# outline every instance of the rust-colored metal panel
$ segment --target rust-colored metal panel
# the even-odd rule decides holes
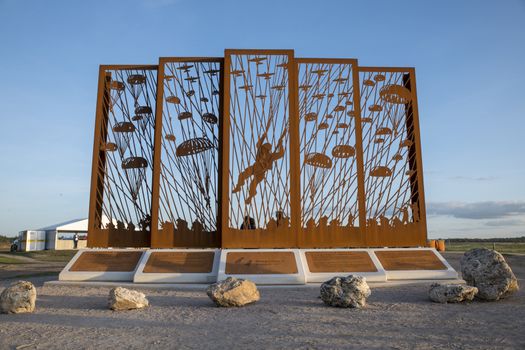
[[[311,251],[307,251],[305,254],[307,262],[310,272],[315,273],[344,272],[348,273],[355,272],[376,272],[377,270],[367,251],[321,251],[317,252]]]
[[[290,248],[319,248],[393,246],[424,246],[426,242],[426,221],[415,75],[414,68],[358,67],[356,59],[294,58],[294,50],[225,50],[225,58],[161,58],[159,66],[137,65],[109,65],[100,67],[94,142],[89,219],[88,247],[159,247]]]
[[[83,252],[70,269],[70,271],[78,272],[85,271],[98,271],[125,272],[134,271],[143,253],[142,251],[128,251],[130,252],[118,251],[113,252],[105,251],[99,252]]]
[[[220,243],[218,222],[219,210],[219,136],[221,120],[221,79],[223,58],[161,58],[159,65],[159,78],[157,102],[157,121],[155,145],[155,184],[154,193],[152,246],[157,248],[166,247],[218,247]]]
[[[222,248],[280,248],[297,246],[296,227],[299,212],[298,189],[298,178],[291,174],[298,174],[298,156],[297,117],[295,111],[294,89],[295,79],[293,50],[225,50],[224,93],[223,165],[222,200]]]
[[[228,252],[226,260],[225,273],[230,274],[298,274],[298,269],[293,251],[292,252]]]
[[[382,251],[375,250],[375,254],[381,263],[385,270],[446,270],[447,268],[433,252],[429,250],[386,250]]]
[[[409,246],[424,246],[426,242],[426,225],[420,140],[414,70],[410,68],[375,68],[359,67],[360,80],[361,112],[364,164],[364,189],[366,201],[366,245],[398,247]]]
[[[359,201],[362,184],[362,168],[359,102],[359,93],[354,90],[356,59],[327,59],[299,58],[295,60],[298,74],[297,100],[298,104],[300,145],[301,213],[301,228],[299,232],[299,246],[303,248],[320,248],[365,246],[365,234],[361,227],[362,212],[364,208]]]
[[[171,252],[173,251],[163,252],[156,251],[152,252],[144,268],[144,273],[212,273],[215,252]]]
[[[150,246],[152,176],[153,162],[153,145],[157,65],[115,65],[100,67],[93,153],[93,163],[89,213],[88,247],[146,247]]]

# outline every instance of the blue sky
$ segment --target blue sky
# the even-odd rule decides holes
[[[12,235],[21,230],[40,227],[87,215],[98,65],[110,63],[156,63],[159,56],[222,56],[224,48],[293,48],[299,57],[356,57],[363,66],[416,66],[426,195],[430,237],[480,237],[525,235],[525,2],[516,0],[500,1],[273,1],[192,1],[182,0],[74,1],[0,0],[0,233]]]

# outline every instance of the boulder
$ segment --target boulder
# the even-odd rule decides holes
[[[429,296],[432,301],[440,303],[456,303],[464,301],[472,301],[477,293],[478,293],[478,289],[475,287],[465,285],[457,284],[443,284],[435,283],[430,286],[429,292]]]
[[[321,285],[320,292],[321,298],[325,304],[336,307],[359,308],[366,306],[366,299],[370,296],[371,291],[366,281],[365,277],[354,275],[350,275],[346,277],[335,277],[326,282]]]
[[[478,288],[478,293],[476,297],[482,299],[492,301],[508,296],[519,289],[518,282],[514,274],[502,255],[496,251],[484,248],[478,248],[467,251],[460,260],[462,277],[467,283],[467,284]]]
[[[27,281],[19,281],[13,283],[0,294],[0,313],[29,313],[34,311],[36,299],[36,290],[33,284]]]
[[[233,278],[234,277],[228,277],[227,279],[211,285],[207,288],[207,294],[210,298],[217,306],[226,307],[237,307],[258,301],[260,299],[260,295],[255,284],[249,280]]]
[[[144,294],[140,292],[120,287],[117,287],[110,290],[109,294],[108,303],[108,307],[113,310],[118,311],[123,310],[140,309],[148,306],[149,302]]]

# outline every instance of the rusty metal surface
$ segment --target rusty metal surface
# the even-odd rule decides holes
[[[365,238],[360,219],[363,208],[360,190],[362,184],[361,127],[359,108],[359,94],[354,91],[356,59],[302,59],[295,59],[298,73],[298,108],[300,143],[301,185],[301,227],[299,231],[299,246],[309,248],[352,246],[364,246]]]
[[[146,247],[150,245],[153,154],[153,141],[155,126],[156,78],[157,74],[156,66],[100,66],[93,160],[91,192],[89,214],[89,224],[88,247]]]
[[[225,50],[224,57],[161,58],[158,66],[130,65],[100,66],[90,203],[88,246],[93,247],[133,247],[318,248],[393,246],[424,246],[426,241],[426,221],[415,73],[414,68],[362,67],[353,59],[295,58],[293,50]]]
[[[204,247],[219,246],[218,222],[219,210],[219,140],[221,109],[221,86],[222,58],[161,58],[159,66],[159,82],[157,112],[157,131],[155,145],[156,154],[153,216],[154,220],[152,243],[152,247]]]
[[[292,196],[292,182],[297,180],[290,175],[297,154],[292,154],[292,133],[297,133],[296,129],[291,128],[291,118],[294,112],[291,86],[290,71],[294,71],[293,64],[293,50],[226,50],[225,55],[224,120],[223,154],[222,233],[222,246],[231,248],[288,247],[297,245],[296,236],[291,216],[294,208],[298,208],[297,195]]]
[[[415,88],[415,77],[412,69],[367,68],[363,66],[360,70],[360,83],[362,117],[364,164],[364,185],[366,208],[366,242],[368,246],[424,246],[426,242],[426,221],[424,201],[421,156],[417,107],[417,96]]]

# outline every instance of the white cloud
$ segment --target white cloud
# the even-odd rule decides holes
[[[525,226],[525,222],[524,220],[516,219],[505,219],[503,220],[491,220],[486,222],[485,224],[486,226],[495,227],[517,226]]]
[[[507,218],[516,215],[525,214],[525,201],[487,201],[485,202],[475,202],[471,203],[457,202],[432,202],[427,204],[427,215],[450,216],[465,219],[498,219]]]

